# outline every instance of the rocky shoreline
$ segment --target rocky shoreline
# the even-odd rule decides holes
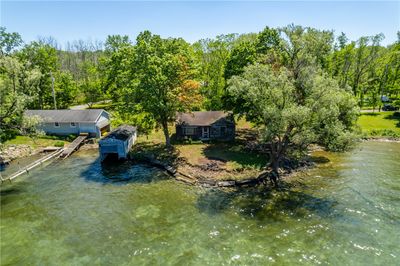
[[[391,142],[400,143],[400,139],[399,138],[385,137],[371,137],[367,138],[363,138],[362,141],[367,141],[384,142]]]
[[[34,149],[30,146],[21,144],[22,145],[7,145],[4,149],[0,151],[0,161],[7,162],[9,162],[18,158],[20,158],[36,154],[40,152],[40,149]]]
[[[34,149],[30,145],[22,144],[11,144],[3,148],[0,152],[0,163],[6,164],[16,159],[34,155],[39,153],[52,151],[57,148],[55,147],[42,147]],[[98,143],[88,140],[80,149],[80,150],[84,150],[97,149],[98,147]]]
[[[165,171],[176,180],[184,183],[192,185],[196,185],[204,187],[233,187],[252,186],[266,183],[271,180],[272,172],[269,170],[265,170],[261,171],[254,177],[246,178],[238,180],[228,179],[219,180],[214,178],[190,174],[180,169],[180,167],[174,167],[167,163],[154,158],[153,156],[144,156],[136,157],[132,156],[130,160],[151,165]],[[294,167],[287,167],[281,170],[281,178],[292,176],[297,173],[314,166],[314,164],[308,161],[304,161],[300,166]]]

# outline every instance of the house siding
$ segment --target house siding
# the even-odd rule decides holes
[[[235,136],[235,125],[232,123],[218,123],[208,126],[192,126],[180,125],[176,125],[176,130],[177,138],[181,140],[190,138],[193,140],[204,140],[208,139],[213,140],[218,140],[229,141],[234,140]],[[208,128],[209,136],[208,138],[203,138],[203,128]],[[186,134],[186,128],[194,128],[194,134],[190,135]]]
[[[52,123],[45,122],[38,127],[42,130],[47,134],[52,135],[78,135],[82,133],[87,133],[91,136],[99,138],[101,134],[99,126],[105,127],[103,125],[109,126],[109,115],[105,112],[103,112],[97,122],[75,122],[75,127],[71,126],[71,123],[66,123],[60,122],[58,127],[55,126],[55,123],[51,122]]]

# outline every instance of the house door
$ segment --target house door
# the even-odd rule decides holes
[[[210,128],[208,127],[202,127],[202,138],[207,139],[209,138],[209,132]]]

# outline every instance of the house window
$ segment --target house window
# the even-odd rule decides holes
[[[60,126],[59,122],[55,122],[54,125],[56,127],[60,127]]]
[[[185,135],[194,135],[195,133],[195,128],[189,127],[188,128],[184,128],[184,131]]]
[[[71,122],[70,125],[72,127],[76,127],[76,126],[75,122]]]

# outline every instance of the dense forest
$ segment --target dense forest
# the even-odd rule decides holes
[[[47,37],[26,44],[18,33],[7,32],[6,28],[0,28],[0,44],[1,48],[0,69],[1,106],[0,117],[1,137],[2,141],[20,132],[23,122],[22,114],[25,109],[62,109],[77,104],[87,103],[90,108],[94,103],[104,100],[112,100],[113,124],[126,123],[138,125],[141,133],[148,133],[154,128],[160,128],[164,130],[167,146],[169,141],[168,123],[173,121],[177,111],[203,110],[230,110],[245,117],[256,125],[265,126],[263,136],[267,139],[278,139],[276,149],[283,151],[289,142],[309,143],[317,141],[335,149],[343,145],[345,136],[352,132],[359,108],[382,108],[382,98],[400,106],[400,33],[396,42],[385,47],[380,44],[384,36],[379,34],[350,41],[343,32],[338,37],[331,31],[292,25],[280,28],[266,28],[258,33],[220,35],[213,39],[203,39],[191,44],[180,38],[162,38],[147,31],[142,32],[132,41],[128,36],[114,35],[108,36],[104,43],[80,40],[65,44],[62,49],[54,38]]]

